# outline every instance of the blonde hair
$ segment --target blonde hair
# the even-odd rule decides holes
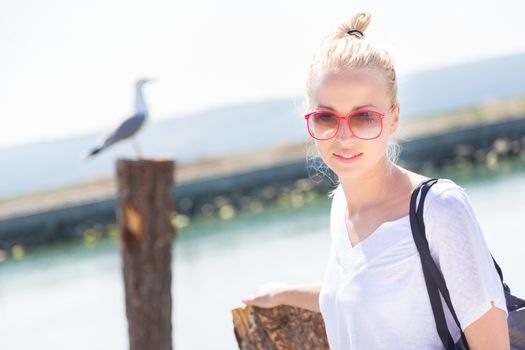
[[[364,33],[370,22],[372,15],[368,12],[360,12],[340,24],[335,32],[331,35],[318,53],[314,56],[309,68],[306,83],[306,107],[308,111],[312,110],[315,104],[314,100],[315,86],[325,74],[341,72],[350,69],[361,69],[377,71],[382,74],[386,81],[387,91],[390,97],[391,105],[398,104],[397,95],[397,80],[393,61],[388,52],[371,44],[365,37]],[[398,144],[393,138],[389,138],[389,142],[387,150],[387,157],[392,163],[396,163],[398,159],[400,148]],[[309,154],[307,160],[314,159],[314,168],[324,175],[323,164]],[[356,30],[362,33],[364,37],[359,33],[354,32],[348,33],[352,30]],[[333,196],[333,192],[328,195]]]

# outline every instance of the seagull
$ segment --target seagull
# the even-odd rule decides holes
[[[127,138],[131,138],[133,146],[135,150],[138,159],[142,158],[142,155],[139,149],[138,144],[135,138],[136,133],[142,128],[148,116],[148,111],[143,94],[143,85],[148,82],[154,81],[154,79],[138,79],[135,84],[135,113],[130,117],[123,121],[114,132],[99,141],[97,146],[87,153],[85,154],[84,158],[86,159],[95,155],[106,149],[112,145]]]

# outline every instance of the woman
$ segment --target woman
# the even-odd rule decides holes
[[[340,25],[335,33],[316,56],[311,64],[306,86],[309,113],[305,117],[308,130],[324,163],[338,176],[339,184],[332,194],[330,231],[331,235],[330,256],[322,283],[291,285],[282,282],[268,283],[259,287],[254,295],[243,299],[243,304],[267,307],[285,304],[322,312],[330,348],[334,350],[367,349],[443,349],[437,332],[425,284],[418,252],[413,241],[408,215],[411,193],[426,177],[395,165],[392,138],[398,127],[400,108],[397,98],[397,82],[392,60],[386,51],[375,47],[366,40],[363,33],[370,22],[370,13],[360,13]],[[482,233],[464,189],[449,179],[439,179],[438,183],[432,186],[425,200],[424,217],[431,254],[444,275],[456,313],[471,349],[510,349],[504,292]],[[450,332],[456,342],[460,337],[460,332],[443,302]]]

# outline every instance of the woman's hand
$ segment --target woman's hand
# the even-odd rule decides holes
[[[289,286],[288,282],[269,282],[258,287],[255,293],[251,296],[246,297],[242,298],[242,302],[246,305],[251,305],[266,308],[271,308],[282,304],[282,300],[281,295],[286,291]]]

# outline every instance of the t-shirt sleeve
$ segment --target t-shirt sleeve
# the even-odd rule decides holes
[[[427,196],[424,209],[424,218],[427,238],[432,256],[443,274],[457,316],[463,330],[486,313],[492,306],[492,300],[495,306],[505,311],[508,316],[503,288],[488,247],[468,197],[464,189],[456,184],[449,185],[443,190],[437,190],[437,194],[432,192],[434,187],[443,189],[443,184],[437,183],[432,187]]]

